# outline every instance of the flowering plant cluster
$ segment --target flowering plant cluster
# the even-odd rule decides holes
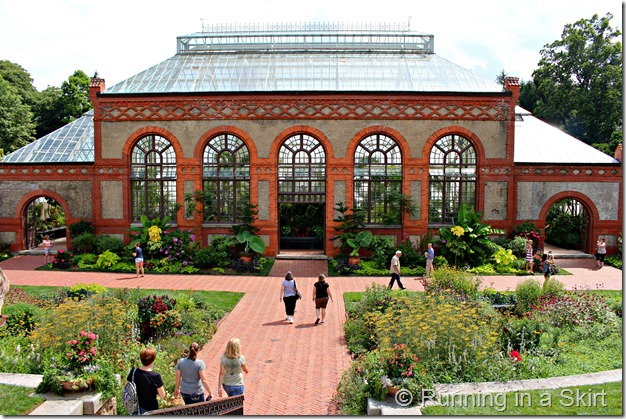
[[[162,237],[163,245],[158,251],[161,258],[166,258],[168,262],[181,262],[183,267],[192,264],[194,251],[200,243],[196,241],[196,237],[191,230],[174,229],[165,231]]]
[[[388,376],[391,378],[410,378],[414,376],[416,367],[417,367],[418,357],[412,353],[405,344],[398,344],[394,343],[391,355],[387,360]]]
[[[71,267],[73,255],[72,253],[61,248],[55,255],[54,259],[52,263],[54,268],[63,269],[68,269]]]
[[[522,357],[521,355],[518,351],[514,350],[510,352],[511,361],[518,362],[522,361]]]
[[[81,330],[79,338],[67,341],[68,348],[67,357],[71,368],[78,370],[92,363],[97,354],[97,342],[98,336],[92,332],[88,332]]]

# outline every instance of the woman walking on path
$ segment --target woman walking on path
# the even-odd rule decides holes
[[[220,360],[220,371],[218,381],[218,395],[222,398],[222,387],[229,397],[244,394],[244,382],[243,373],[248,373],[245,357],[241,353],[241,346],[239,338],[232,338],[227,344],[226,349]]]
[[[606,254],[606,243],[604,238],[600,238],[597,242],[596,259],[598,268],[602,268],[604,265],[604,261]]]
[[[189,355],[185,358],[181,358],[178,362],[176,368],[176,385],[174,393],[174,398],[178,398],[181,393],[186,405],[207,401],[212,398],[212,393],[205,373],[206,367],[205,362],[197,359],[197,354],[200,349],[198,343],[194,342],[189,346]],[[204,389],[208,392],[208,396],[205,400]]]
[[[534,261],[533,260],[533,249],[532,245],[533,243],[531,239],[530,238],[527,242],[526,247],[526,254],[525,258],[526,264],[526,271],[530,273],[532,275],[534,275],[533,268]]]
[[[290,324],[294,323],[293,315],[294,316],[297,299],[296,291],[297,289],[295,281],[291,272],[289,271],[282,282],[280,297],[280,301],[284,302],[286,315],[286,319]]]
[[[325,280],[325,276],[322,274],[320,274],[316,283],[314,283],[313,300],[316,305],[316,317],[315,325],[318,325],[320,323],[324,323],[325,316],[327,304],[329,299],[333,301],[332,295],[329,288],[329,284]]]
[[[127,377],[128,382],[134,382],[136,385],[139,410],[136,414],[142,415],[148,411],[159,409],[158,408],[157,394],[162,400],[166,396],[161,375],[152,371],[152,369],[157,353],[154,348],[143,348],[140,352],[140,359],[143,366],[139,368],[133,368],[129,373]]]

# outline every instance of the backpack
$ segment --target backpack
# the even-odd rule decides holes
[[[136,385],[134,382],[134,375],[136,370],[137,369],[133,368],[132,377],[130,382],[127,382],[122,391],[122,401],[124,406],[130,415],[135,413],[139,410],[137,390]]]

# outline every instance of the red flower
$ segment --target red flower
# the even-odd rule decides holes
[[[522,358],[521,354],[517,351],[513,350],[510,354],[511,359],[516,362],[520,362],[522,359]]]

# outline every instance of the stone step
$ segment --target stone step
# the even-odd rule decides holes
[[[56,416],[77,415],[84,415],[83,406],[83,401],[74,399],[76,400],[47,400],[32,411],[29,415],[52,415]]]

